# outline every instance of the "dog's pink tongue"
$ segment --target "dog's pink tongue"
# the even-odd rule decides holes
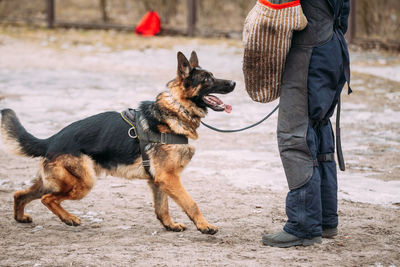
[[[227,104],[224,105],[225,111],[226,113],[230,113],[232,110],[232,106]]]

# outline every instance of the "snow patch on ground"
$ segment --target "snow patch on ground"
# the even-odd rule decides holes
[[[357,173],[345,172],[339,174],[339,196],[340,198],[357,202],[363,202],[368,203],[389,205],[392,204],[399,204],[400,202],[399,191],[400,193],[400,181],[384,181],[376,179],[368,178],[364,175]]]
[[[376,76],[395,81],[400,82],[400,65],[386,66],[363,66],[353,65],[352,67],[352,71],[368,74]]]

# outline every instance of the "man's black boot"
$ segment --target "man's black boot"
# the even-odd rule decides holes
[[[283,231],[273,234],[266,234],[262,237],[262,241],[264,245],[268,245],[273,247],[277,247],[284,248],[295,246],[308,246],[312,245],[316,243],[322,243],[322,239],[319,235],[319,237],[315,237],[310,239],[300,238],[294,235],[288,233],[284,231]]]
[[[322,237],[325,238],[332,238],[338,234],[338,229],[336,228],[330,228],[328,229],[323,229],[322,232]]]

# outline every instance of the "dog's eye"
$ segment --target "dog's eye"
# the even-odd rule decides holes
[[[212,82],[212,78],[210,77],[206,77],[205,82],[207,83],[211,83]]]

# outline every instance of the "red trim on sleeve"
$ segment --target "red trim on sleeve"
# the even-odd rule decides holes
[[[300,0],[297,0],[290,2],[279,4],[275,4],[268,2],[270,1],[264,0],[258,0],[261,4],[265,5],[273,9],[282,9],[290,7],[292,7],[300,5]]]

